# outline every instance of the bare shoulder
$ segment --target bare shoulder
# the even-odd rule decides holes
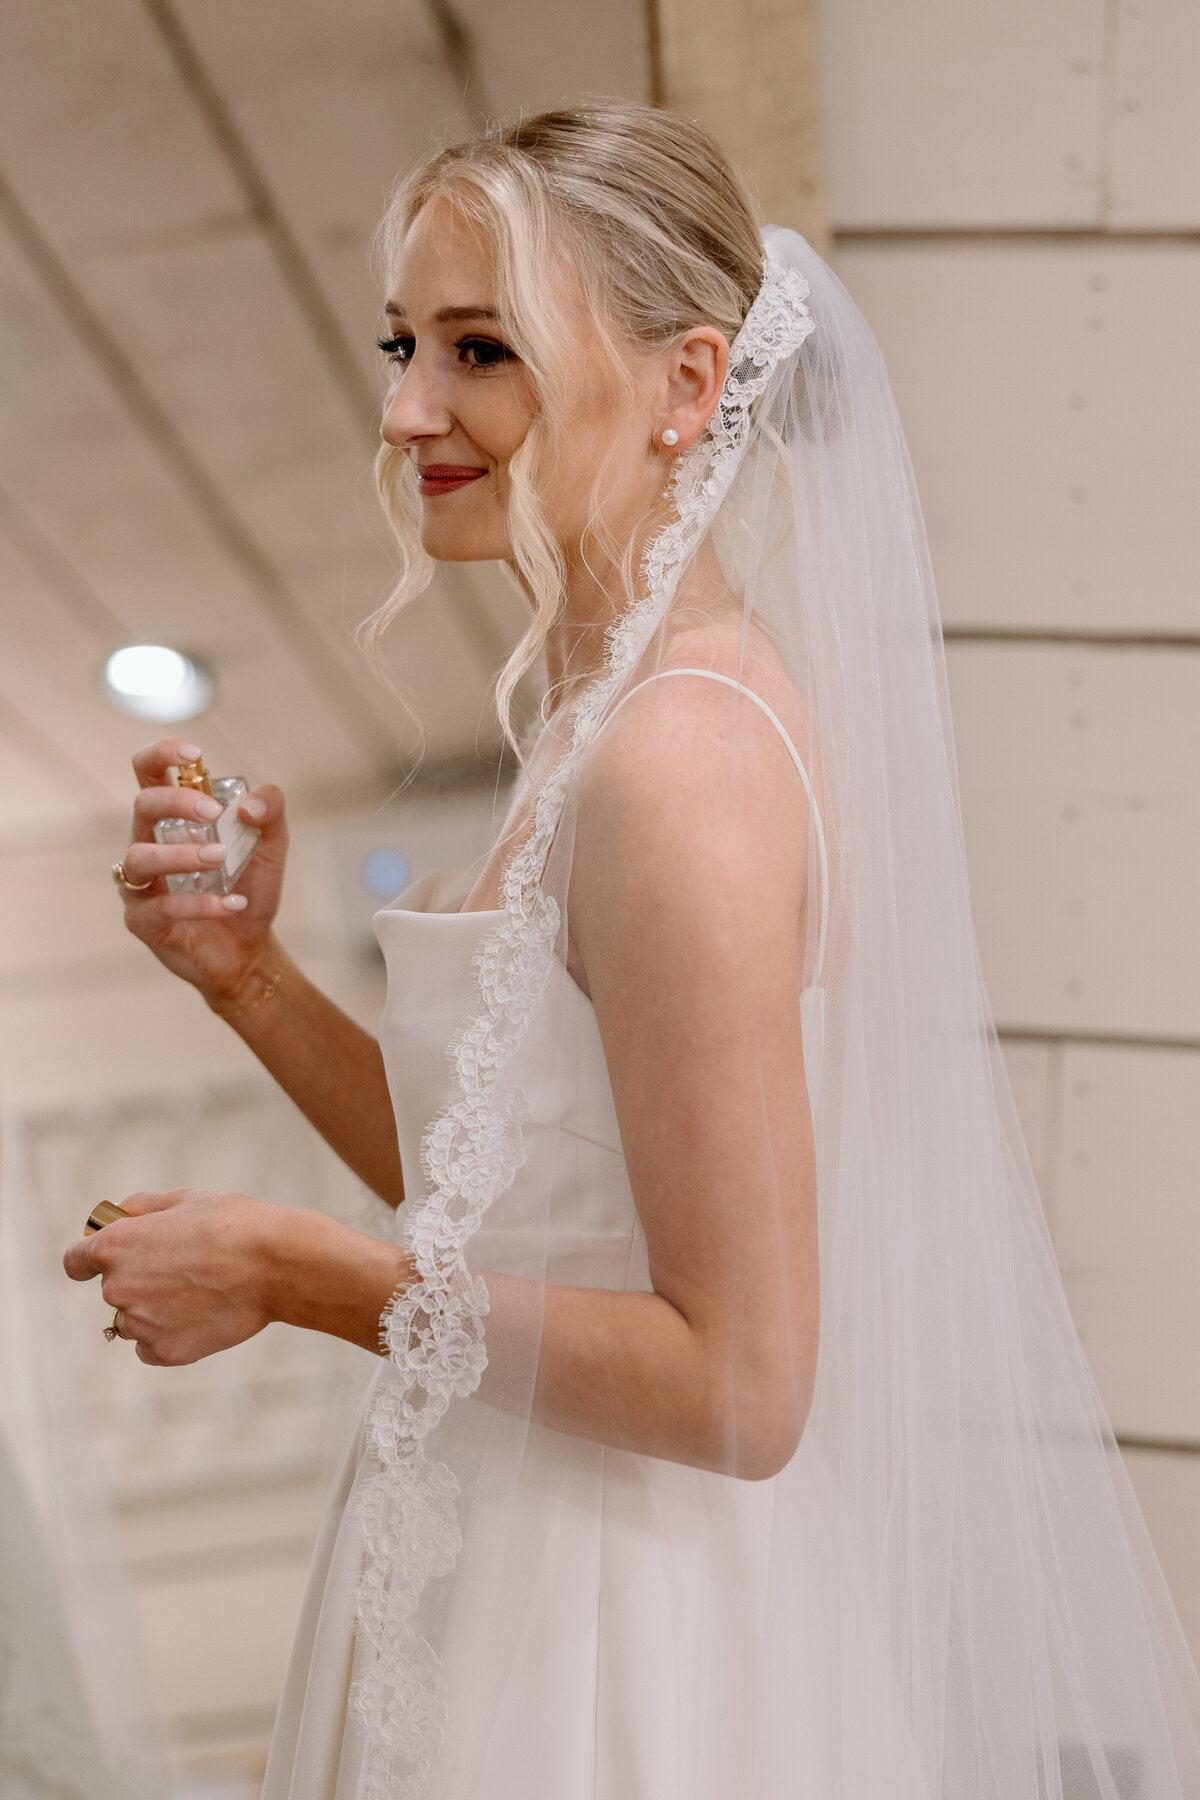
[[[807,707],[770,640],[756,628],[743,635],[740,619],[687,621],[686,617],[654,651],[632,679],[625,699],[602,730],[584,763],[582,807],[632,806],[642,797],[661,806],[669,790],[674,808],[686,807],[689,794],[704,793],[713,806],[723,793],[748,799],[747,789],[757,789],[768,803],[779,786],[793,794],[798,777],[784,735],[808,768],[813,766],[815,749]],[[797,823],[803,824],[803,792],[797,795]]]
[[[764,929],[794,938],[807,895],[808,798],[779,728],[744,691],[760,698],[804,758],[810,727],[803,702],[768,640],[743,642],[739,632],[699,629],[675,634],[595,741],[582,771],[571,893],[572,932],[586,965],[590,948],[636,932],[678,941],[681,932],[704,939],[761,943]]]

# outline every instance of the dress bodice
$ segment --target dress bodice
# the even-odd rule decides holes
[[[523,1158],[518,1178],[492,1204],[467,1250],[470,1266],[597,1287],[650,1287],[644,1241],[626,1171],[605,1056],[592,1003],[555,957],[541,1002],[505,1074],[519,1096]],[[389,983],[379,1036],[395,1112],[407,1207],[427,1192],[428,1174],[421,1151],[432,1120],[463,1101],[457,1093],[448,1056],[441,1054],[477,1008],[475,957],[482,940],[502,915],[494,911],[460,911],[463,881],[456,872],[425,877],[374,916]]]
[[[590,1287],[650,1289],[647,1247],[629,1183],[606,1060],[593,1006],[558,957],[552,957],[545,992],[505,1074],[518,1096],[522,1155],[519,1175],[492,1204],[465,1249],[469,1266]],[[387,997],[379,1034],[395,1116],[406,1195],[405,1211],[429,1190],[423,1143],[432,1121],[464,1102],[455,1087],[447,1049],[478,1007],[475,961],[481,942],[502,916],[498,911],[461,911],[467,883],[464,871],[447,871],[424,877],[374,917],[387,968]],[[819,1075],[822,989],[809,986],[800,999],[810,1093]]]

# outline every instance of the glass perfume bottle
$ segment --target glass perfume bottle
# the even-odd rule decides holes
[[[242,777],[211,777],[202,760],[179,765],[178,786],[205,793],[222,803],[224,810],[212,823],[178,817],[163,818],[154,825],[155,841],[165,844],[195,844],[220,843],[226,846],[226,860],[214,868],[166,875],[167,887],[174,892],[226,894],[231,890],[252,856],[261,836],[261,832],[239,819],[237,806],[248,793],[248,785]]]

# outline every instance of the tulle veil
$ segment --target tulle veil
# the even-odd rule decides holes
[[[401,1223],[423,1277],[387,1317],[391,1362],[371,1404],[372,1468],[357,1499],[367,1547],[355,1705],[377,1743],[376,1793],[452,1793],[436,1773],[455,1730],[456,1687],[441,1668],[458,1552],[486,1480],[516,1496],[531,1476],[533,1429],[520,1421],[536,1375],[536,1344],[512,1379],[502,1427],[474,1397],[488,1360],[487,1271],[501,1259],[532,1281],[553,1280],[565,1194],[546,1173],[517,1248],[501,1243],[499,1203],[522,1183],[530,1105],[521,1063],[563,965],[581,770],[613,711],[657,667],[681,570],[700,553],[715,555],[751,632],[771,640],[811,724],[800,750],[817,796],[794,790],[827,891],[810,907],[805,1057],[817,1155],[821,1317],[815,1397],[799,1451],[782,1473],[759,1485],[754,1617],[739,1644],[749,1719],[736,1746],[702,1740],[686,1755],[694,1795],[740,1792],[774,1800],[1190,1800],[1200,1792],[1200,1690],[1068,1311],[1000,1062],[975,950],[935,591],[910,465],[881,358],[865,323],[831,271],[795,233],[768,227],[763,288],[732,351],[730,379],[711,429],[675,466],[671,519],[646,556],[642,595],[611,630],[605,672],[557,721],[557,760],[540,785],[536,825],[509,863],[503,903],[476,957],[479,1004],[449,1045],[459,1099],[427,1131],[422,1185]],[[488,1605],[504,1611],[515,1647],[534,1614],[536,1576],[498,1529]],[[718,1528],[695,1565],[703,1598],[685,1630],[721,1632],[743,1564],[724,1556]],[[570,1119],[581,1066],[566,1038],[553,1047],[558,1094],[536,1103]],[[448,1426],[462,1407],[481,1413],[473,1453],[445,1449]],[[477,1676],[472,1705],[499,1708],[505,1672]],[[667,1537],[691,1529],[664,1501],[657,1518]]]

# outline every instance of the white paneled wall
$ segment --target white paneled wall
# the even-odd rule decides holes
[[[968,8],[945,0],[833,0],[823,9],[831,205],[838,268],[882,341],[913,452],[942,600],[974,903],[986,978],[1072,1308],[1194,1647],[1200,1646],[1200,970],[1192,901],[1200,875],[1200,300],[1200,10],[1189,0],[985,0]]]
[[[1023,241],[955,237],[946,242],[857,239],[838,250],[838,267],[882,343],[911,447],[933,548],[943,614],[948,625],[1010,629],[1190,633],[1200,628],[1200,507],[1196,503],[1200,455],[1200,409],[1194,339],[1200,311],[1200,246],[1189,242]]]
[[[1200,651],[1027,643],[951,643],[948,654],[976,921],[993,1004],[1001,1023],[1010,1027],[1176,1039],[1200,1039],[1200,958],[1195,953],[1191,895],[1200,876]]]
[[[821,12],[830,215],[836,229],[1072,226],[1095,221],[1103,190],[1106,131],[1105,0],[939,0],[826,0]]]
[[[1109,217],[1114,226],[1133,229],[1196,230],[1200,225],[1200,135],[1196,121],[1200,89],[1200,9],[1190,0],[1113,0],[1119,12],[1114,58]]]

